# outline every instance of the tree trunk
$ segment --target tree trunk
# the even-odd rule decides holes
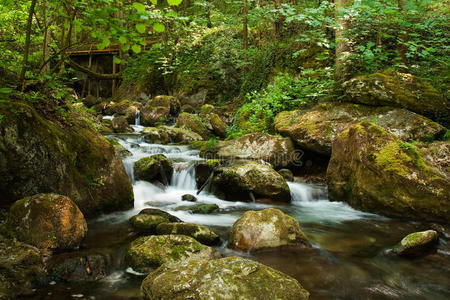
[[[343,80],[347,79],[350,75],[349,65],[347,60],[351,54],[351,40],[348,36],[348,30],[350,25],[350,21],[343,16],[339,9],[347,7],[353,4],[353,0],[335,0],[336,12],[336,23],[337,23],[335,36],[336,40],[336,80]]]
[[[46,74],[50,73],[49,55],[50,57],[49,38],[49,23],[47,19],[47,5],[48,5],[47,1],[44,1],[42,6],[43,12],[44,33],[43,48],[43,53],[42,66],[41,70]]]
[[[37,0],[32,0],[31,6],[30,6],[27,24],[26,33],[26,38],[22,68],[19,79],[19,83],[21,84],[21,90],[23,91],[25,87],[25,75],[27,67],[29,54],[31,39],[31,31],[33,16],[34,13]]]
[[[243,2],[243,27],[243,48],[246,52],[248,49],[248,2],[249,1],[245,0]],[[248,55],[249,54],[245,53],[244,60],[246,62],[248,62]],[[247,72],[247,67],[245,64],[244,69],[244,76]]]

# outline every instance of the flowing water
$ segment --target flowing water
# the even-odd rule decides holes
[[[195,162],[201,160],[198,151],[185,146],[171,146],[145,143],[139,134],[144,128],[137,123],[134,127],[136,134],[118,135],[114,137],[133,154],[124,160],[126,170],[133,182],[135,202],[133,210],[106,215],[89,222],[89,232],[82,248],[103,253],[110,257],[110,275],[98,282],[87,284],[56,284],[38,293],[38,299],[138,299],[140,284],[144,277],[128,269],[123,259],[129,242],[136,237],[126,221],[146,206],[161,209],[185,221],[209,226],[219,234],[224,242],[217,249],[227,256],[234,255],[244,256],[259,261],[294,277],[311,293],[311,299],[450,299],[450,250],[449,237],[441,238],[437,252],[424,258],[410,260],[399,258],[389,254],[389,249],[408,233],[430,228],[425,224],[391,219],[355,210],[344,203],[327,201],[327,187],[290,182],[289,185],[293,200],[291,204],[266,204],[223,201],[206,192],[199,193],[197,203],[180,201],[183,194],[196,194],[197,188],[195,181]],[[286,250],[253,254],[232,251],[226,248],[227,233],[232,225],[245,211],[264,209],[269,207],[276,207],[297,219],[313,245],[313,249],[293,252]],[[175,171],[168,187],[164,188],[142,181],[135,181],[133,177],[133,163],[144,157],[161,153],[173,160]],[[188,211],[189,206],[199,203],[216,203],[220,208],[220,212],[212,215],[193,214]]]

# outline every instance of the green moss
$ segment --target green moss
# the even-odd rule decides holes
[[[402,176],[408,175],[409,171],[405,165],[413,160],[402,151],[398,142],[396,141],[392,141],[382,148],[376,156],[376,163],[381,166],[387,171],[391,171]]]

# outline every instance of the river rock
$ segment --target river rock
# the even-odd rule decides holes
[[[166,126],[161,126],[159,127],[149,127],[145,128],[143,132],[145,141],[149,143],[168,144],[168,143],[185,144],[189,144],[195,141],[202,141],[203,139],[201,136],[194,132],[186,129],[181,128],[177,128]]]
[[[142,210],[138,213],[141,214],[152,215],[159,216],[163,217],[169,220],[169,222],[181,222],[181,220],[175,216],[172,215],[164,211],[158,209],[150,208],[146,208]]]
[[[201,243],[207,245],[216,245],[220,240],[219,236],[214,232],[206,226],[190,223],[162,223],[157,226],[156,230],[157,234],[164,235],[172,234],[177,235],[184,235],[192,237]]]
[[[278,173],[287,181],[292,181],[290,182],[294,181],[294,176],[291,170],[287,169],[280,169],[282,170],[278,170]]]
[[[332,141],[343,131],[353,125],[363,121],[374,122],[399,138],[405,141],[411,140],[422,141],[439,138],[446,132],[446,128],[439,124],[427,118],[412,112],[403,109],[388,107],[376,107],[347,103],[324,103],[307,110],[286,111],[277,115],[274,122],[276,130],[284,136],[290,137],[293,141],[303,149],[330,156],[331,152]]]
[[[213,183],[217,188],[225,193],[226,200],[235,201],[251,201],[249,195],[251,191],[255,198],[268,198],[275,201],[286,202],[290,202],[291,200],[290,190],[284,178],[270,166],[254,162],[248,162],[234,166],[221,168],[221,172],[214,177]]]
[[[432,230],[427,230],[427,231],[411,233],[401,240],[400,243],[393,248],[393,252],[401,256],[418,256],[426,254],[431,249],[436,246],[438,239],[438,235],[436,231]]]
[[[73,201],[65,196],[54,194],[37,194],[37,195],[29,197],[16,201],[10,209],[7,221],[7,225],[14,233],[17,238],[22,241],[40,248],[57,249],[73,249],[78,247],[87,233],[87,223],[82,213]]]
[[[222,138],[225,138],[227,135],[227,126],[223,120],[216,114],[214,113],[209,115],[209,121],[211,125],[212,129],[216,135]]]
[[[162,154],[158,154],[152,156],[141,159],[135,163],[134,168],[134,173],[136,180],[144,180],[150,182],[156,180],[165,183],[169,183],[173,172],[173,165],[172,161]]]
[[[6,239],[0,236],[0,299],[16,299],[22,295],[27,295],[32,293],[33,289],[44,283],[45,279],[45,272],[40,250],[30,245],[19,242],[15,242]]]
[[[296,247],[301,248],[310,247],[310,244],[304,234],[301,230],[298,221],[278,209],[271,208],[260,211],[246,211],[243,216],[235,222],[231,230],[229,240],[228,247],[245,251],[252,251],[282,247]]]
[[[213,134],[208,130],[200,117],[193,114],[185,113],[181,113],[178,117],[177,123],[176,123],[175,127],[187,129],[192,131],[198,134],[204,139],[206,140],[213,136]]]
[[[182,201],[196,202],[197,200],[198,199],[194,196],[190,194],[184,194],[186,195],[182,195]]]
[[[220,141],[216,143],[213,153],[214,156],[223,159],[262,160],[271,164],[276,168],[286,167],[294,162],[296,158],[294,151],[294,145],[290,138],[283,138],[267,134],[259,133],[251,133],[234,140],[224,141]]]
[[[141,122],[143,126],[153,126],[164,123],[170,115],[170,109],[166,107],[154,107],[148,104],[141,110]]]
[[[351,79],[343,84],[345,94],[348,101],[375,106],[391,106],[404,108],[422,115],[427,116],[432,119],[441,119],[446,127],[450,125],[449,102],[441,98],[437,90],[427,83],[410,74],[390,71],[385,71],[366,75],[361,75]]]
[[[90,108],[91,107],[101,103],[102,102],[102,98],[100,97],[98,98],[92,95],[88,95],[82,100],[85,105]]]
[[[238,257],[228,257],[214,260],[191,260],[172,266],[165,264],[145,278],[141,287],[145,299],[171,299],[175,300],[188,299],[270,299],[296,300],[308,299],[309,293],[294,278],[254,261]]]
[[[170,221],[165,217],[160,215],[148,214],[139,214],[130,218],[129,222],[135,229],[141,232],[150,233],[155,233],[156,231],[157,226],[162,223],[166,223]]]
[[[334,141],[331,159],[327,171],[327,177],[329,198],[334,201],[345,201],[356,208],[389,216],[423,220],[448,222],[450,218],[450,179],[429,161],[424,159],[420,152],[414,145],[403,142],[380,127],[372,123],[364,122],[353,126],[345,131]]]
[[[128,209],[133,206],[134,200],[131,183],[121,160],[111,143],[80,118],[74,114],[71,126],[62,125],[54,121],[46,120],[29,104],[18,102],[0,103],[0,114],[5,116],[0,123],[0,190],[1,198],[0,203],[4,206],[9,205],[17,200],[40,193],[46,193],[50,192],[66,195],[74,201],[86,217],[94,216],[103,213]]]
[[[165,107],[169,109],[170,114],[174,116],[178,114],[180,111],[181,106],[180,102],[177,97],[172,96],[161,95],[157,96],[149,102],[148,101],[148,105],[155,107]]]
[[[112,126],[114,130],[114,132],[119,133],[129,133],[134,131],[128,124],[126,117],[122,116],[117,116],[119,117],[115,117],[112,121]]]
[[[211,214],[219,212],[220,209],[218,205],[216,204],[201,204],[197,205],[189,207],[189,211],[195,214]]]
[[[126,258],[130,266],[136,271],[144,273],[156,268],[165,263],[173,264],[192,259],[215,259],[220,257],[220,253],[212,248],[201,244],[191,237],[180,235],[161,235],[157,236],[151,236],[141,237],[132,242],[127,253]]]

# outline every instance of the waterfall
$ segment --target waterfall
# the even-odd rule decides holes
[[[292,200],[295,202],[308,202],[313,200],[313,189],[310,185],[298,183],[290,182],[288,182],[288,183],[291,193]]]
[[[141,124],[140,125],[141,121],[141,114],[139,110],[137,110],[135,121],[135,125],[140,126]]]
[[[176,189],[189,190],[196,190],[197,187],[195,179],[195,164],[188,164],[186,167],[186,164],[180,163],[176,167],[172,176],[171,182],[171,186],[178,188]]]

